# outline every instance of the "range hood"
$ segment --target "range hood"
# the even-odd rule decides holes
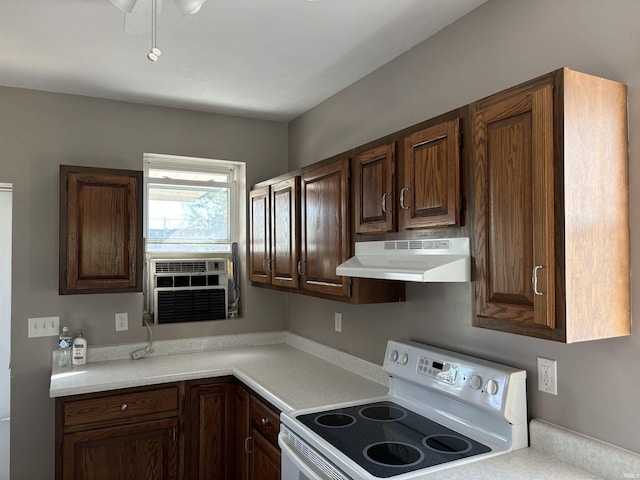
[[[468,237],[460,238],[413,240],[400,240],[359,242],[355,242],[355,256],[340,265],[336,269],[336,274],[342,276],[420,282],[467,282],[471,281],[470,268],[470,242]]]

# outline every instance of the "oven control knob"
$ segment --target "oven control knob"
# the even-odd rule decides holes
[[[394,362],[397,361],[398,357],[398,351],[396,350],[392,350],[389,355],[389,359]]]
[[[401,357],[400,362],[402,365],[406,365],[408,363],[409,357],[407,353],[403,353]]]
[[[477,390],[482,386],[482,377],[478,375],[475,374],[471,376],[469,383],[469,385],[472,389]]]
[[[494,380],[489,380],[486,385],[486,390],[489,395],[495,395],[498,391],[498,383]]]

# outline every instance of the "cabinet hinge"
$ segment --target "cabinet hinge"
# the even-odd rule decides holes
[[[459,132],[458,137],[458,144],[459,148],[462,148],[463,144],[463,133],[461,132]]]

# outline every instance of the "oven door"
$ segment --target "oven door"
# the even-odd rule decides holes
[[[297,436],[292,433],[282,424],[279,436],[279,445],[281,449],[281,476],[282,480],[356,480],[346,476],[331,464],[323,457]]]

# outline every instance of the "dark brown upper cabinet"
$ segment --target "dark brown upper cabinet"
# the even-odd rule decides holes
[[[350,294],[348,277],[336,276],[336,267],[349,258],[351,251],[349,226],[350,213],[349,168],[349,158],[344,156],[328,164],[317,167],[303,174],[301,186],[301,217],[302,221],[301,246],[301,259],[302,289],[308,291],[343,296]]]
[[[473,149],[476,279],[476,326],[569,343],[630,334],[628,163],[627,100],[625,85],[565,69],[561,69],[477,102],[472,106],[474,138]]]
[[[271,277],[268,264],[270,256],[270,188],[269,185],[252,189],[249,194],[249,232],[250,236],[249,275],[252,282],[267,284],[271,284]]]
[[[250,233],[251,248],[249,254],[250,278],[253,282],[295,289],[299,287],[298,263],[299,259],[299,237],[300,231],[299,204],[300,176],[293,176],[250,191],[249,197]]]
[[[456,119],[435,125],[407,136],[404,141],[404,181],[399,193],[400,215],[400,228],[407,229],[448,227],[460,225],[460,120]]]
[[[350,170],[351,156],[348,152],[263,182],[253,187],[249,194],[249,257],[250,279],[254,285],[283,290],[355,304],[403,301],[405,297],[405,287],[403,283],[371,279],[336,276],[336,267],[348,259],[352,253]]]
[[[59,294],[142,292],[142,219],[142,199],[143,177],[141,171],[120,170],[60,165],[60,265]]]
[[[354,162],[354,174],[355,196],[354,212],[356,220],[355,226],[357,234],[382,233],[395,231],[398,216],[394,214],[395,208],[395,166],[396,144],[392,142],[365,151],[356,155]]]
[[[355,234],[373,234],[415,229],[440,228],[460,225],[460,147],[460,117],[424,125],[418,130],[405,130],[375,146],[367,146],[356,149],[354,165]]]

